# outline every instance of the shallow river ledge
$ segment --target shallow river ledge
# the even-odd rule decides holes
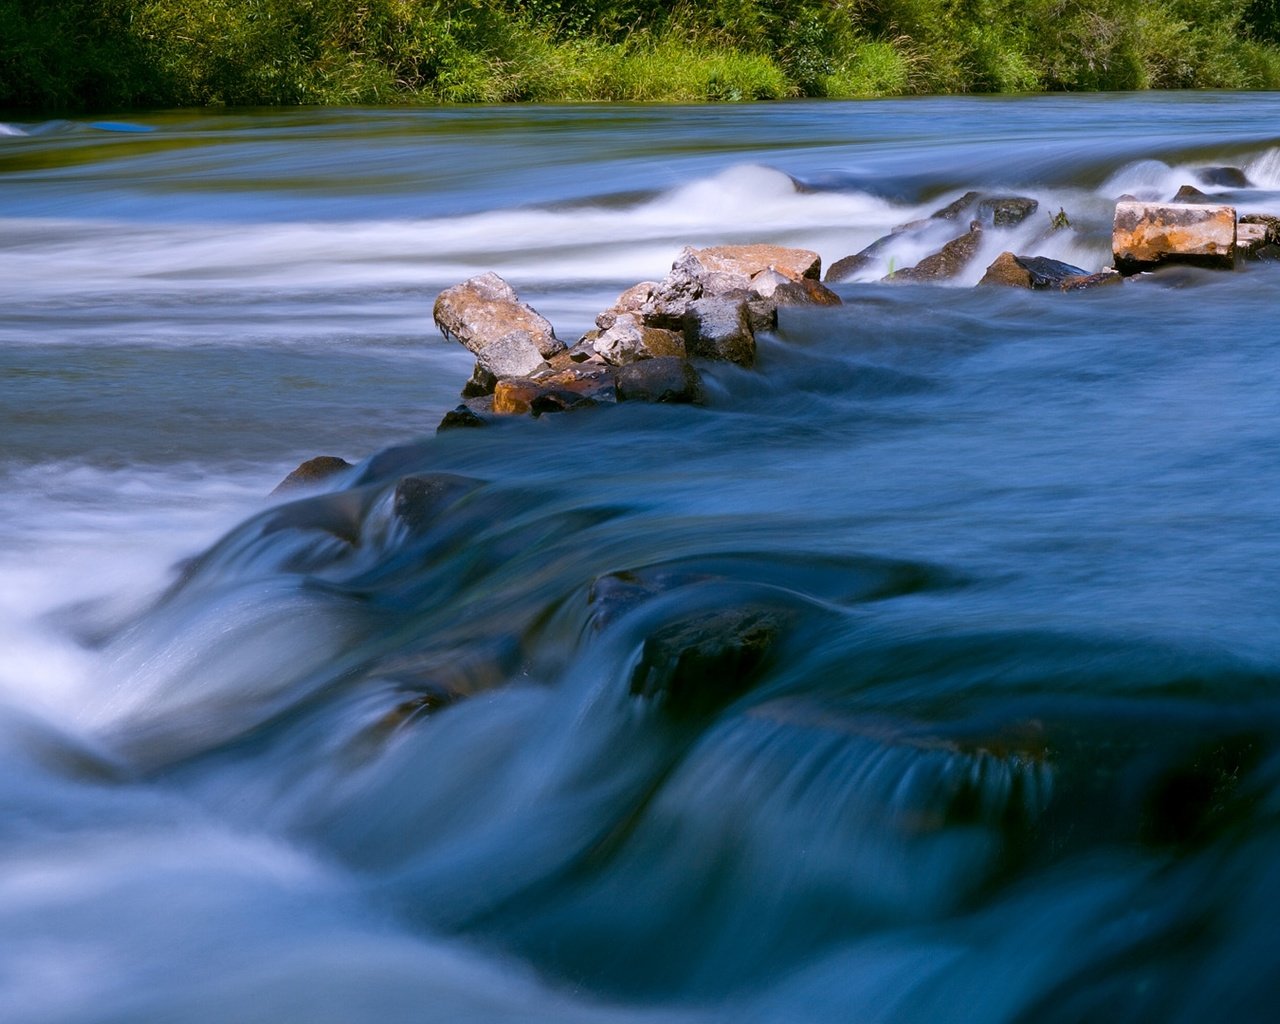
[[[1280,905],[1280,670],[1275,387],[1280,264],[1225,271],[1184,268],[1078,293],[973,286],[1003,250],[1094,270],[1109,263],[1116,200],[1163,201],[1187,183],[1245,215],[1280,211],[1280,99],[1270,95],[1174,94],[686,108],[617,107],[157,114],[126,123],[0,125],[0,642],[0,1002],[13,1022],[262,1021],[1138,1021],[1269,1020],[1276,999],[1274,910]],[[756,334],[753,366],[697,358],[701,405],[630,402],[435,434],[475,359],[432,325],[432,302],[448,285],[496,271],[571,344],[635,281],[660,281],[682,249],[756,242],[814,251],[830,264],[915,221],[926,226],[829,286],[840,305],[789,305]],[[884,282],[964,230],[924,223],[969,190],[1036,200],[1026,220],[988,225],[974,261],[942,283]],[[322,452],[350,463],[308,490],[270,493],[292,466]]]

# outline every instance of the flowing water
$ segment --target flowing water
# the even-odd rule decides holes
[[[0,124],[0,1010],[5,1022],[714,1021],[1268,1021],[1280,996],[1280,469],[1280,268],[1165,274],[1078,295],[969,288],[1001,249],[1104,266],[1115,197],[1165,198],[1207,166],[1239,166],[1252,184],[1218,193],[1244,211],[1280,211],[1280,96],[1193,94],[694,107],[577,107],[154,114],[117,121]],[[1033,195],[1041,208],[1022,226],[989,231],[980,258],[951,286],[877,284],[956,233],[948,225],[884,251],[831,309],[785,309],[754,370],[707,364],[707,407],[624,406],[434,435],[471,365],[430,323],[434,294],[477,271],[497,270],[571,340],[628,284],[662,276],[682,246],[759,240],[814,248],[828,264],[971,189]],[[323,452],[357,463],[316,495],[268,496],[296,463]],[[457,475],[432,517],[394,515],[397,481],[433,472]],[[1060,207],[1072,229],[1046,230]]]

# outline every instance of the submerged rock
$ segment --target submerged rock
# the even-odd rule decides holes
[[[494,421],[492,394],[468,399],[446,414],[437,428],[438,433],[454,429],[482,427]]]
[[[1154,204],[1138,202],[1117,203],[1113,229],[1113,250],[1116,268],[1127,275],[1170,263],[1183,263],[1218,269],[1232,269],[1235,254],[1236,216],[1234,208],[1224,205],[1184,204]]]
[[[482,485],[483,481],[473,478],[447,473],[412,474],[397,481],[393,499],[393,515],[413,533],[420,533],[430,526],[442,511]]]
[[[931,214],[928,220],[957,220],[963,214],[970,210],[981,196],[979,191],[968,191],[962,196]]]
[[[617,397],[619,401],[639,401],[655,403],[688,404],[700,404],[703,400],[702,382],[697,370],[685,359],[670,357],[659,357],[631,363],[616,370]]]
[[[291,472],[272,490],[271,495],[297,491],[317,486],[346,470],[352,468],[353,464],[340,457],[332,456],[318,456],[303,462]]]
[[[983,228],[977,220],[971,222],[968,233],[949,241],[939,252],[927,257],[915,266],[901,270],[887,276],[884,281],[894,283],[913,283],[939,281],[953,278],[965,270],[976,254],[982,242]]]
[[[776,611],[749,607],[719,610],[695,615],[657,630],[645,640],[641,656],[631,676],[630,693],[658,702],[669,715],[682,716],[711,713],[747,691],[755,684],[776,644],[783,624],[781,615]]]

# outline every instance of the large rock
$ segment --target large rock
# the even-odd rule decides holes
[[[1127,275],[1169,263],[1185,263],[1214,268],[1229,269],[1234,265],[1236,229],[1236,214],[1234,208],[1224,205],[1188,204],[1154,204],[1138,202],[1120,202],[1116,207],[1113,230],[1113,250],[1116,268]]]
[[[967,233],[947,243],[939,252],[927,257],[915,266],[901,270],[889,275],[884,280],[896,283],[910,283],[938,281],[953,278],[963,271],[975,256],[982,242],[983,230],[979,221],[972,221]]]
[[[488,272],[442,291],[434,304],[434,320],[444,336],[457,341],[479,357],[489,371],[503,377],[493,366],[510,364],[514,360],[525,366],[534,353],[540,362],[564,349],[564,344],[555,337],[551,324],[528,305],[521,302],[515,290],[497,274]],[[486,360],[486,352],[498,345],[502,350]]]
[[[1079,267],[1045,257],[1022,257],[1007,251],[1002,253],[988,268],[984,276],[979,282],[979,286],[996,286],[1017,287],[1035,290],[1063,289],[1069,281],[1089,276],[1089,272]]]
[[[684,320],[685,345],[689,356],[732,362],[745,367],[754,366],[756,342],[748,320],[747,303],[740,299],[709,297],[695,300],[687,308]]]
[[[1214,187],[1229,188],[1234,189],[1251,187],[1251,183],[1246,173],[1241,168],[1230,166],[1205,167],[1196,171],[1196,177],[1204,184]]]
[[[734,287],[749,287],[750,280],[764,271],[773,270],[794,281],[806,278],[820,280],[821,260],[817,252],[768,244],[719,246],[700,249],[686,249],[678,263],[684,263],[687,269],[697,268],[692,275],[698,278],[707,278],[720,275],[741,279],[743,283],[724,287],[719,290],[730,290]],[[685,260],[686,256],[692,261],[692,266]]]

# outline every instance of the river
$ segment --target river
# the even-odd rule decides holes
[[[745,105],[153,112],[109,121],[3,121],[0,140],[0,1017],[14,1024],[178,1022],[1010,1022],[1271,1020],[1280,991],[1280,562],[1279,265],[1163,274],[1075,295],[970,287],[1001,249],[1105,266],[1116,197],[1166,198],[1208,166],[1241,167],[1248,187],[1202,187],[1243,211],[1280,213],[1280,95],[1193,93]],[[434,295],[471,274],[497,270],[572,341],[625,286],[663,275],[682,246],[761,241],[814,248],[827,265],[972,189],[1038,198],[1032,219],[988,232],[980,258],[948,286],[878,283],[949,236],[898,249],[838,290],[843,307],[786,310],[752,370],[708,363],[706,407],[624,406],[434,434],[472,365],[430,322]],[[441,471],[474,481],[438,518],[414,530],[392,515],[397,480]],[[760,658],[670,664],[661,643],[747,623],[768,635]],[[324,453],[356,464],[310,499],[270,493],[294,465]],[[693,691],[651,689],[667,672]]]

